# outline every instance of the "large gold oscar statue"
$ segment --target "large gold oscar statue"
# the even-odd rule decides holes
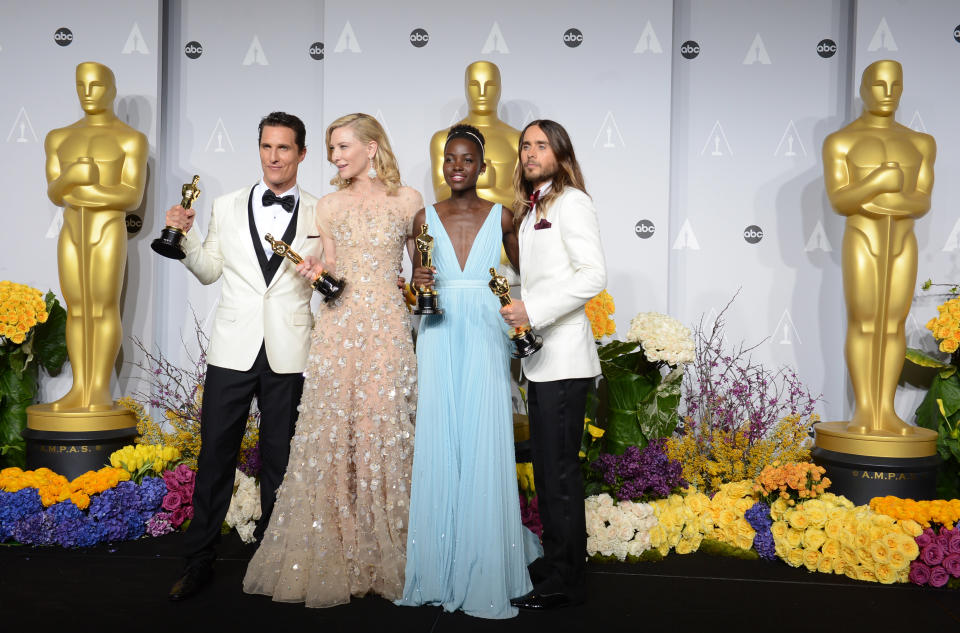
[[[896,458],[928,457],[936,453],[936,432],[907,424],[894,411],[894,399],[906,348],[904,323],[911,306],[917,271],[917,241],[913,231],[914,221],[930,209],[936,146],[933,138],[897,123],[894,117],[903,89],[903,75],[900,63],[886,59],[869,65],[863,73],[860,89],[864,107],[861,117],[826,138],[823,147],[825,186],[834,210],[847,218],[842,247],[842,276],[848,317],[845,356],[856,400],[852,420],[817,424],[816,443],[819,448],[849,454]]]
[[[144,193],[148,144],[146,137],[118,119],[112,110],[117,91],[113,72],[101,63],[85,62],[76,67],[76,90],[85,117],[68,126],[50,131],[45,141],[48,196],[55,205],[64,207],[64,220],[58,243],[58,265],[60,284],[67,308],[66,339],[74,383],[66,395],[53,403],[32,406],[28,410],[28,431],[93,432],[128,428],[136,422],[128,410],[114,406],[109,385],[122,338],[119,304],[127,253],[126,211],[139,207]]]
[[[514,199],[512,180],[518,158],[519,131],[498,119],[498,106],[501,94],[501,77],[499,69],[493,62],[477,61],[467,67],[465,73],[465,88],[468,110],[467,116],[457,123],[475,126],[485,137],[484,154],[486,169],[477,182],[477,192],[480,197],[495,203],[512,206]],[[443,177],[444,150],[449,127],[435,133],[430,140],[430,152],[432,168],[432,178],[437,201],[447,198],[452,194]]]

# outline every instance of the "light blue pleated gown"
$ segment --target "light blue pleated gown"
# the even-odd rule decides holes
[[[508,601],[532,590],[526,565],[542,553],[536,537],[521,524],[515,464],[509,369],[509,343],[498,300],[488,287],[490,268],[499,266],[501,247],[501,205],[494,205],[476,237],[462,272],[451,242],[433,207],[426,208],[426,221],[435,237],[433,258],[437,273],[436,286],[443,315],[424,316],[421,321],[417,343],[418,373],[418,399],[404,594],[397,604],[412,606],[430,604],[484,618],[509,618],[518,612]]]

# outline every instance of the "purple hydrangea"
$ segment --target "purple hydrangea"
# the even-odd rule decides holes
[[[164,513],[158,513],[146,522],[145,529],[147,534],[154,537],[157,537],[174,531],[174,528]]]
[[[677,488],[686,486],[687,482],[682,478],[682,465],[678,461],[669,459],[665,451],[666,438],[660,438],[650,442],[642,450],[636,446],[629,446],[622,455],[602,454],[589,466],[594,470],[599,472],[618,500],[642,500],[667,497]]]
[[[770,508],[764,501],[758,501],[749,509],[745,513],[745,518],[751,526],[756,532],[753,543],[753,547],[758,553],[760,557],[766,560],[772,560],[776,559],[775,545],[771,529],[773,521],[770,515]]]
[[[12,537],[18,523],[25,518],[43,511],[39,493],[35,488],[24,488],[15,492],[0,492],[0,543]]]

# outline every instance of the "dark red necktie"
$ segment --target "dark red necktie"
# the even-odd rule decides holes
[[[529,198],[531,202],[531,210],[535,207],[538,202],[540,195],[540,190],[538,189],[531,194]]]

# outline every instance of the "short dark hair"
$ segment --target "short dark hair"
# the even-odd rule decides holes
[[[280,126],[289,128],[293,130],[295,134],[295,142],[300,152],[306,150],[305,139],[305,126],[301,119],[294,115],[283,112],[272,112],[260,120],[258,131],[258,145],[262,138],[262,131],[265,126]]]
[[[476,127],[465,124],[457,124],[449,129],[445,145],[455,138],[462,138],[467,140],[478,146],[482,157],[485,151],[485,140],[482,134]]]

